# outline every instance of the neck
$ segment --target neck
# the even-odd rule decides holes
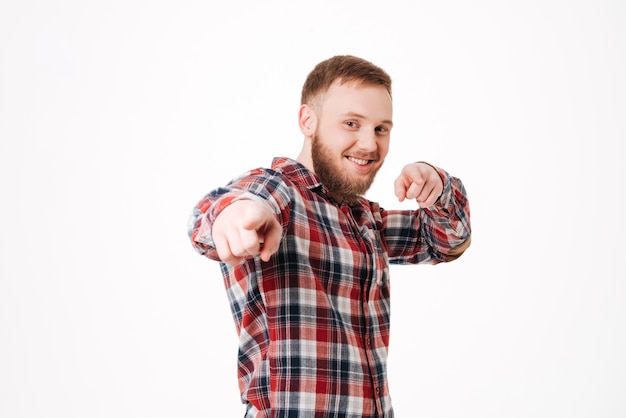
[[[296,160],[303,165],[312,172],[315,173],[312,157],[311,146],[311,138],[305,138],[301,151]]]

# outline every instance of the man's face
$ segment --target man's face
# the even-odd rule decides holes
[[[316,132],[312,139],[311,150],[314,172],[337,200],[353,201],[369,189],[388,152],[390,135],[392,124],[392,104],[390,95],[383,86],[367,86],[355,83],[340,84],[336,81],[321,99],[318,109],[318,123]]]

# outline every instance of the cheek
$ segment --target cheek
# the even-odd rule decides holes
[[[335,129],[331,128],[327,129],[323,135],[326,140],[327,147],[336,151],[341,152],[349,149],[354,145],[356,141],[354,136],[344,130],[340,129]]]
[[[381,159],[384,159],[386,156],[389,150],[389,139],[384,139],[386,140],[381,140],[378,147],[380,156],[381,156]]]

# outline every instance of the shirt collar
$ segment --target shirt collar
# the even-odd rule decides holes
[[[282,172],[285,176],[295,183],[300,184],[313,191],[324,196],[328,199],[334,202],[339,206],[343,206],[345,203],[337,202],[333,199],[328,190],[320,181],[315,174],[298,161],[285,157],[275,157],[272,162],[272,169]],[[368,201],[362,197],[355,202],[348,206],[353,207],[359,207],[364,205]]]
[[[315,175],[315,174],[298,161],[284,157],[277,157],[273,159],[272,165],[272,169],[280,171],[291,180],[296,183],[300,184],[312,190],[321,188],[325,189],[320,180]]]

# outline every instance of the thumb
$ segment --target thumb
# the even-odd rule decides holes
[[[244,229],[251,231],[257,231],[264,227],[264,224],[268,221],[268,216],[272,216],[271,211],[263,207],[256,206],[253,208],[246,208],[247,210],[242,214],[241,227]]]

